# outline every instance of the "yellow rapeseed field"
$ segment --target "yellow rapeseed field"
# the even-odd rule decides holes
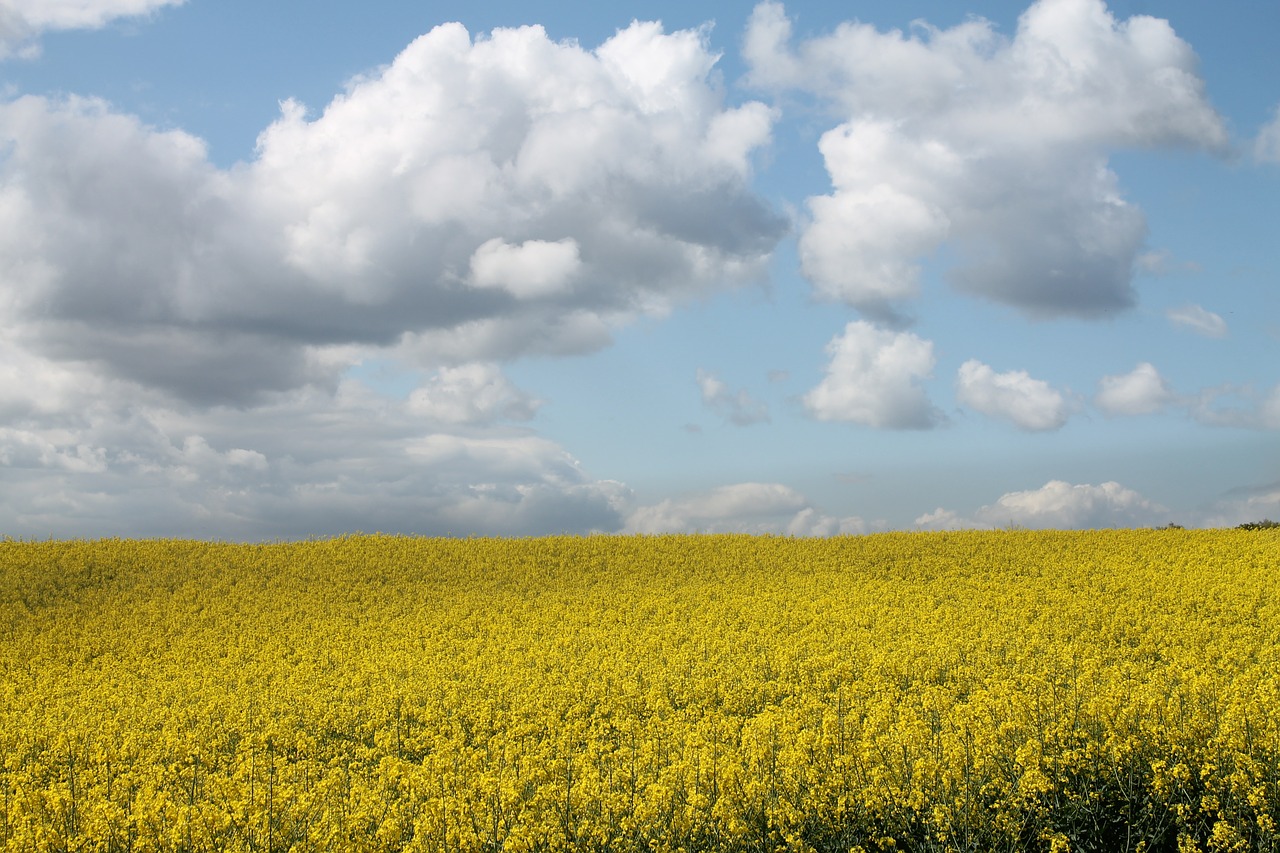
[[[900,533],[818,540],[739,536],[684,536],[453,540],[376,536],[266,545],[131,540],[0,543],[0,851],[422,851],[1279,850],[1280,808],[1280,535],[1275,531],[1157,531]]]

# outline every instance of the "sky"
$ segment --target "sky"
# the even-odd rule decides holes
[[[372,532],[465,536],[736,531],[800,536],[959,528],[1221,527],[1280,516],[1280,60],[1280,5],[1242,0],[964,0],[623,3],[258,0],[0,0],[0,535],[16,538],[187,537],[254,542]]]

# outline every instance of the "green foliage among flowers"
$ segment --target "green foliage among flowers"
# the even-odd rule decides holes
[[[0,543],[0,851],[990,851],[1280,850],[1280,532],[1158,531],[904,533],[816,540],[739,536],[685,536],[451,540],[374,536],[264,545],[132,540]]]

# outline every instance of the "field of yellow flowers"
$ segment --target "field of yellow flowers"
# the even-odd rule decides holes
[[[375,535],[259,546],[183,541],[0,542],[0,851],[493,851],[1280,850],[1280,533],[1274,530],[1156,531],[904,533],[812,540],[737,535],[446,540]]]

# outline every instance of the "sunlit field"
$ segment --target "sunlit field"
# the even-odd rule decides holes
[[[1280,531],[1270,530],[904,533],[817,540],[739,536],[687,536],[453,540],[368,536],[290,544],[238,545],[190,541],[0,542],[0,849],[7,851],[483,851],[1278,850],[1280,839]]]

